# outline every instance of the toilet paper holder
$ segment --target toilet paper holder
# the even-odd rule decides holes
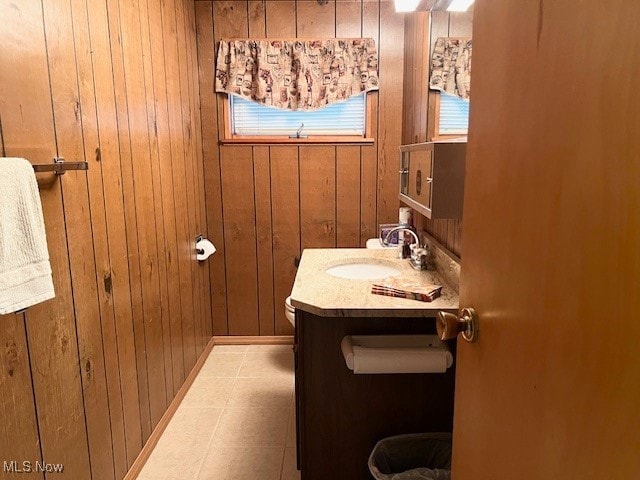
[[[208,240],[204,238],[202,234],[200,234],[195,237],[195,245],[196,259],[199,261],[203,261],[216,252],[215,246]]]
[[[195,247],[196,253],[201,255],[205,253],[203,248],[199,248],[198,244],[204,239],[203,235],[201,234],[200,234],[195,237]]]

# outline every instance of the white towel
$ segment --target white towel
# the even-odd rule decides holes
[[[11,313],[55,297],[48,252],[44,222],[38,187],[33,168],[27,160],[19,158],[0,158],[0,314]]]

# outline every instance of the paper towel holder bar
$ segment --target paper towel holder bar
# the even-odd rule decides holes
[[[453,356],[450,351],[448,345],[439,340],[438,335],[395,335],[348,335],[343,338],[340,346],[347,368],[355,374],[394,374],[443,373],[453,365]]]
[[[32,167],[36,173],[45,172],[52,172],[56,175],[63,175],[66,171],[75,170],[88,170],[88,162],[84,161],[78,162],[66,162],[63,157],[54,157],[52,163],[48,164],[33,164]]]

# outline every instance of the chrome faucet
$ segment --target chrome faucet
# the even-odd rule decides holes
[[[396,232],[401,233],[408,232],[412,235],[416,242],[411,245],[420,245],[420,240],[414,231],[407,227],[400,225],[399,227],[395,227],[388,231],[382,240],[382,244],[386,247],[390,246],[389,239],[392,233]],[[398,245],[400,245],[400,236],[398,236]]]
[[[402,233],[409,232],[416,241],[408,246],[404,245],[403,237],[401,241],[400,234],[398,237],[398,258],[404,259],[409,258],[411,266],[415,269],[419,270],[423,270],[427,269],[427,249],[420,247],[420,239],[414,231],[404,226],[398,226],[388,231],[385,236],[382,242],[384,246],[389,246],[389,237],[395,232]]]

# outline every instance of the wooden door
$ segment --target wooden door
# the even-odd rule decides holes
[[[495,0],[477,0],[475,9],[473,91],[465,199],[461,307],[474,306],[480,318],[480,333],[476,344],[459,341],[454,431],[453,476],[455,480],[640,479],[640,355],[639,351],[640,207],[640,2],[634,0],[603,2]]]

